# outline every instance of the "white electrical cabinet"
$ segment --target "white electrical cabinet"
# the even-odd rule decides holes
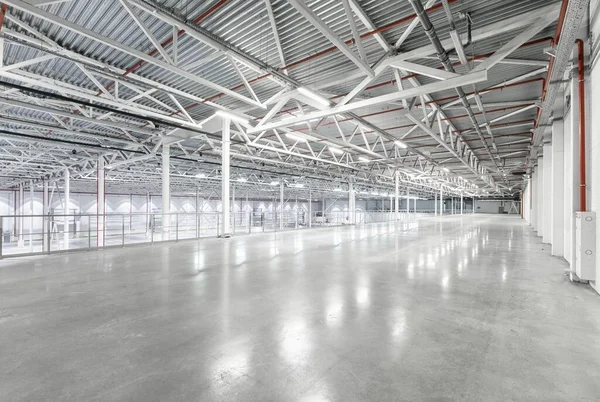
[[[575,261],[575,273],[580,280],[596,280],[595,256],[596,252],[596,235],[595,231],[596,227],[596,216],[595,212],[575,212],[576,230]]]

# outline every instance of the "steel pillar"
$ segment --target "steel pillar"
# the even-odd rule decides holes
[[[64,234],[64,250],[69,250],[69,228],[70,220],[69,216],[70,190],[70,173],[68,169],[65,169],[64,180],[65,178],[64,193],[64,215],[65,213],[63,236]]]
[[[283,179],[280,179],[280,220],[279,218],[280,224],[280,230],[283,230],[284,226],[284,220],[283,222],[284,216],[284,183]]]
[[[440,186],[440,205],[439,203],[440,209],[440,216],[443,216],[443,206],[444,208],[443,201],[443,186]]]
[[[162,197],[162,230],[163,234],[168,233],[170,228],[171,219],[170,210],[170,145],[163,143],[162,150],[162,176],[161,181]],[[167,240],[164,237],[163,240]]]
[[[231,185],[231,211],[232,222],[233,220],[232,229],[234,235],[235,233],[235,229],[236,225],[235,218],[235,203],[236,191],[235,184]]]
[[[543,206],[545,202],[544,197],[544,159],[543,155],[538,157],[537,187],[536,189],[537,193],[536,204],[537,226],[537,235],[542,237],[544,232],[545,226],[545,220],[544,215]]]
[[[97,247],[104,247],[105,245],[105,199],[105,163],[104,159],[101,155],[98,159],[97,172]]]
[[[308,226],[309,228],[312,227],[312,194],[311,190],[309,190],[308,207]]]
[[[397,220],[399,216],[399,200],[400,202],[399,196],[400,198],[399,191],[399,181],[400,181],[398,172],[396,172],[395,177],[395,219]]]
[[[47,250],[47,236],[48,234],[46,229],[48,226],[46,219],[49,219],[48,215],[49,213],[49,199],[48,180],[44,178],[43,182],[43,186],[42,215],[44,216],[43,220],[42,229],[42,249],[45,253]]]
[[[349,215],[350,224],[355,224],[355,194],[353,184],[353,180],[352,177],[348,184],[349,188],[348,194],[349,200]]]
[[[29,244],[30,252],[33,252],[33,220],[34,208],[34,187],[33,180],[30,180],[30,193],[29,212],[31,216],[30,215],[29,228]]]
[[[547,143],[543,145],[544,162],[543,167],[544,171],[542,181],[543,190],[541,199],[543,200],[541,207],[542,216],[544,221],[542,237],[542,242],[547,244],[551,242],[551,229],[552,219],[551,215],[552,193],[552,179],[551,175],[552,171],[552,145]]]
[[[24,247],[24,240],[23,229],[24,223],[23,219],[24,211],[24,191],[23,186],[21,183],[19,186],[19,197],[18,203],[19,207],[18,228],[18,247],[20,248]]]
[[[230,189],[230,118],[222,118],[222,151],[221,155],[222,159],[222,165],[221,169],[222,175],[222,184],[221,182],[222,192],[221,196],[222,200],[222,217],[223,227],[222,236],[226,237],[230,237],[230,199],[229,195]]]
[[[550,232],[552,248],[552,255],[561,257],[564,256],[565,234],[564,235],[565,215],[564,199],[565,187],[565,150],[564,119],[563,121],[564,107],[562,97],[559,97],[555,105],[554,116],[552,123],[552,142],[551,151],[552,155],[551,168],[551,211]],[[522,203],[526,202],[522,199]]]

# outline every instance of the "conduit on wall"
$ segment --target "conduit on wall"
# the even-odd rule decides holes
[[[585,213],[587,209],[586,190],[586,134],[585,111],[585,98],[584,53],[584,43],[580,38],[575,41],[578,49],[578,70],[579,122],[579,153],[580,159],[579,168],[580,184],[579,188],[580,196],[580,203],[579,210]]]

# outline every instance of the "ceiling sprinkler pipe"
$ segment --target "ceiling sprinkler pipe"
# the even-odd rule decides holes
[[[437,55],[444,68],[449,72],[456,72],[448,57],[447,53],[440,40],[431,21],[424,8],[420,0],[409,0],[427,36],[434,47]],[[467,113],[470,120],[486,150],[490,158],[497,166],[496,161],[489,148],[469,103],[466,94],[460,86],[455,88],[455,89],[460,100]]]

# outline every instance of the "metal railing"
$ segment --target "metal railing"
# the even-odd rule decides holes
[[[78,250],[88,250],[191,239],[247,234],[355,224],[398,221],[413,221],[420,218],[433,215],[432,211],[401,212],[397,215],[389,211],[356,211],[353,220],[347,211],[299,211],[265,212],[231,212],[229,233],[224,233],[221,212],[164,213],[107,214],[103,215],[87,214],[59,215],[10,215],[0,216],[0,258]]]

